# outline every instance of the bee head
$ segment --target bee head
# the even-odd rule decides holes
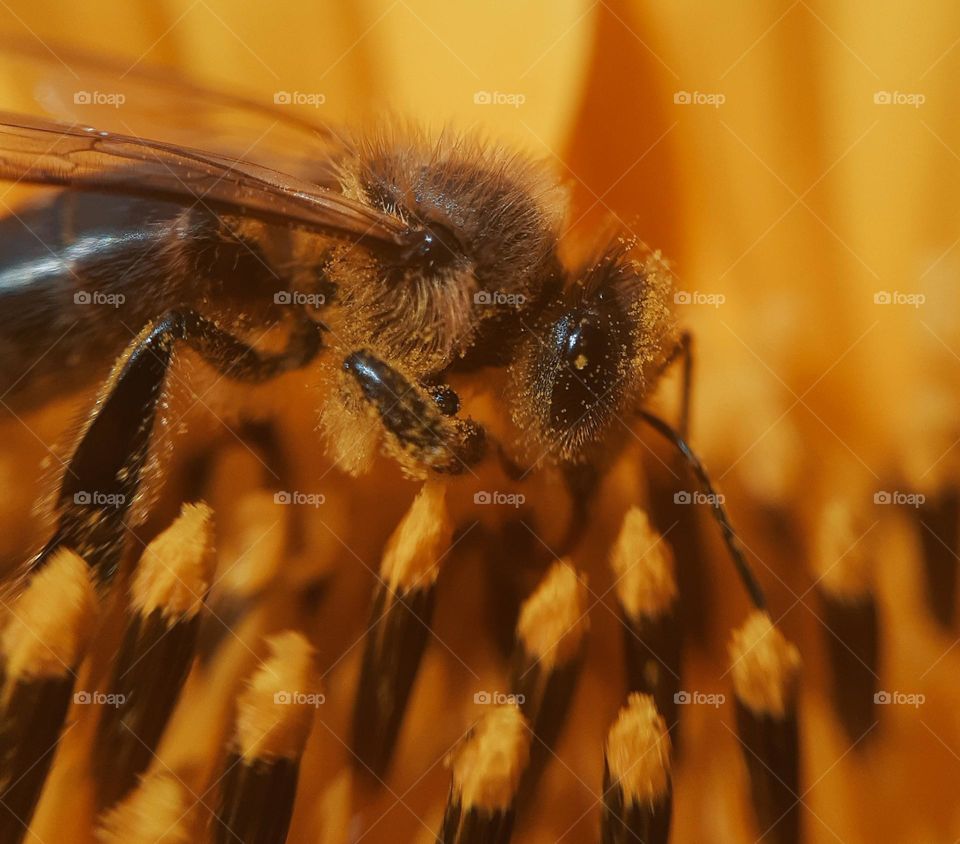
[[[617,243],[578,272],[574,281],[550,304],[522,344],[511,370],[514,422],[527,438],[528,448],[554,462],[579,462],[586,458],[589,445],[600,441],[632,404],[637,404],[648,390],[672,343],[674,328],[668,305],[670,285],[669,274],[656,254],[641,261],[631,257],[629,247]]]
[[[543,303],[545,287],[557,275],[555,250],[564,198],[547,171],[536,163],[472,139],[446,135],[437,143],[397,130],[382,137],[368,137],[341,169],[341,187],[347,195],[395,217],[408,228],[408,242],[397,254],[364,256],[353,250],[329,265],[345,312],[356,326],[356,342],[370,346],[384,359],[401,360],[418,375],[430,375],[470,358],[485,358],[492,347],[502,351],[520,314]]]

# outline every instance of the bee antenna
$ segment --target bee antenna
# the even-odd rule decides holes
[[[702,463],[681,434],[660,418],[644,410],[640,410],[639,414],[644,421],[671,443],[684,458],[703,488],[711,505],[713,515],[722,530],[725,543],[739,575],[754,605],[761,610],[765,608],[766,602],[763,592],[754,574],[746,560],[739,540],[731,524],[721,497],[717,495],[710,479]]]

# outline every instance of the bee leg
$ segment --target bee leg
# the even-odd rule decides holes
[[[422,475],[424,469],[446,474],[460,474],[479,461],[484,454],[485,430],[472,420],[463,420],[444,413],[437,398],[419,385],[411,383],[405,376],[367,351],[361,350],[352,353],[344,360],[343,369],[352,376],[363,397],[376,411],[388,436],[388,445],[392,453],[406,470],[415,475]]]
[[[765,608],[765,599],[761,588],[746,559],[723,503],[723,498],[717,494],[708,474],[699,458],[692,450],[683,436],[661,419],[645,410],[641,410],[639,414],[642,419],[663,437],[669,441],[684,459],[699,481],[712,508],[712,514],[720,527],[728,550],[740,577],[752,601],[759,610]]]
[[[600,475],[596,467],[589,464],[564,464],[562,468],[565,482],[570,495],[572,511],[563,537],[558,547],[559,556],[570,554],[580,541],[589,525],[590,506],[594,499],[600,480]]]
[[[319,328],[313,323],[297,326],[292,332],[288,349],[277,355],[263,355],[193,311],[170,312],[145,327],[119,359],[101,395],[97,408],[72,456],[62,481],[56,503],[57,527],[51,539],[29,565],[32,572],[42,567],[60,546],[69,546],[87,560],[104,582],[110,579],[119,564],[126,516],[138,491],[176,342],[186,342],[225,375],[238,380],[263,381],[308,363],[322,347]]]
[[[660,373],[665,372],[678,358],[683,357],[680,417],[678,429],[681,436],[686,440],[689,436],[690,413],[693,367],[693,337],[689,331],[683,330],[676,344],[670,352],[660,369]]]
[[[681,563],[678,568],[679,588],[684,598],[684,621],[681,630],[692,640],[705,644],[709,635],[710,600],[704,585],[707,580],[704,570],[703,545],[703,524],[698,520],[695,508],[674,506],[675,495],[686,490],[681,479],[685,477],[683,455],[677,452],[671,460],[661,468],[651,467],[648,482],[650,501],[650,515],[660,531],[672,530],[674,552]],[[680,436],[689,443],[691,420],[693,353],[693,335],[688,331],[683,331],[661,367],[658,377],[682,357],[679,416],[677,429]]]
[[[693,370],[693,351],[692,346],[693,342],[692,333],[683,330],[679,343],[683,360],[682,387],[681,407],[679,431],[683,438],[687,439],[689,435],[691,408],[691,397]]]
[[[269,380],[291,370],[300,368],[308,364],[322,348],[322,337],[325,327],[306,318],[297,321],[292,328],[287,348],[279,354],[263,354],[219,327],[215,323],[192,311],[182,311],[166,315],[161,321],[168,320],[172,339],[183,341],[197,352],[223,375],[235,380],[255,383]]]

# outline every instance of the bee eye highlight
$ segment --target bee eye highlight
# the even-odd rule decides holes
[[[624,350],[618,340],[619,331],[616,320],[597,309],[570,312],[555,323],[552,333],[554,365],[554,374],[549,403],[549,419],[551,428],[558,433],[577,425],[604,399],[613,387],[622,369]]]

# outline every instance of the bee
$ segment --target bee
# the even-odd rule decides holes
[[[150,446],[175,348],[189,346],[231,383],[261,383],[298,368],[319,367],[331,385],[322,400],[320,435],[335,464],[353,475],[368,471],[377,452],[386,452],[412,479],[462,474],[486,459],[498,460],[518,478],[547,463],[574,477],[584,467],[595,470],[637,418],[646,419],[684,454],[707,486],[710,480],[685,442],[685,420],[677,431],[641,409],[669,365],[690,349],[671,312],[671,274],[661,256],[615,235],[576,266],[564,260],[561,243],[568,202],[562,185],[545,166],[525,156],[473,138],[390,127],[355,133],[306,122],[283,111],[181,85],[192,122],[214,111],[236,123],[267,118],[308,140],[309,154],[236,155],[82,124],[0,113],[0,179],[57,187],[53,197],[0,220],[0,346],[5,362],[0,387],[7,409],[18,412],[113,362],[63,475],[56,498],[56,529],[32,565],[34,569],[64,544],[98,561],[106,577],[116,568],[125,507],[99,503],[133,501],[143,483]],[[458,388],[491,374],[500,380],[503,424],[497,436],[463,410]],[[743,559],[721,504],[713,506],[738,565]],[[280,326],[286,347],[266,351],[257,338]],[[84,67],[108,79],[110,68],[87,59]],[[148,102],[165,103],[153,84]]]
[[[285,111],[69,55],[70,64],[94,80],[92,92],[39,86],[49,118],[0,112],[0,179],[53,189],[47,197],[0,220],[0,412],[17,414],[96,378],[100,383],[53,496],[53,531],[19,578],[30,603],[44,610],[51,583],[62,582],[74,622],[94,599],[75,584],[109,586],[124,557],[124,537],[160,473],[155,446],[163,426],[178,350],[188,349],[239,391],[298,371],[315,373],[319,414],[317,447],[347,475],[364,475],[382,453],[412,480],[449,479],[493,462],[516,483],[547,466],[561,474],[575,501],[560,551],[574,548],[590,518],[590,490],[637,423],[649,425],[678,451],[702,484],[735,565],[757,608],[765,602],[711,479],[686,441],[692,360],[689,337],[673,317],[671,272],[659,254],[622,235],[599,240],[587,259],[571,260],[563,242],[568,199],[560,181],[539,161],[476,138],[397,127],[352,132],[303,120]],[[354,710],[356,758],[380,777],[388,764],[422,650],[434,593],[417,582],[378,586],[373,606],[392,636],[368,638]],[[15,676],[0,738],[0,756],[11,775],[0,781],[10,824],[32,814],[74,685],[71,669],[56,682]],[[425,484],[398,547],[429,554],[447,532],[436,484]],[[118,132],[79,121],[70,101],[90,115],[101,91],[108,109],[127,96],[112,87],[125,77],[138,88],[128,101],[152,104],[163,120],[158,137],[140,130],[135,108],[115,116]],[[669,366],[685,363],[679,430],[645,407]],[[173,683],[139,714],[158,738],[179,688]],[[237,143],[222,128],[265,124],[290,143]],[[251,814],[245,772],[225,787],[227,816]],[[278,767],[289,810],[297,782],[285,758]],[[98,753],[130,740],[103,723]],[[140,746],[123,766],[130,787],[145,764]],[[197,507],[183,516],[207,537],[209,508]],[[191,615],[171,641],[177,647],[196,633]],[[152,637],[135,626],[128,657]],[[20,50],[47,80],[49,60]],[[179,652],[182,682],[192,654],[187,646]],[[477,394],[493,402],[481,416]]]

